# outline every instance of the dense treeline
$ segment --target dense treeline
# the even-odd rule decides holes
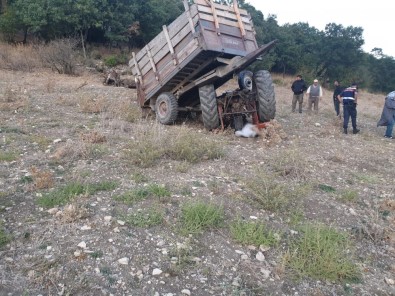
[[[70,36],[79,38],[84,52],[86,43],[96,43],[125,48],[140,47],[150,41],[162,28],[162,24],[168,24],[184,11],[182,0],[1,0],[0,30],[5,40],[9,42],[21,41],[26,42],[29,35],[36,39],[46,41]],[[363,51],[363,27],[346,27],[333,23],[327,24],[324,31],[311,27],[307,23],[287,24],[283,26],[278,25],[276,16],[269,15],[266,19],[262,13],[243,0],[239,0],[240,6],[249,11],[253,19],[259,45],[277,39],[278,43],[274,50],[262,61],[254,64],[255,68],[265,68],[275,72],[293,75],[300,72],[308,80],[316,77],[325,82],[339,79],[345,84],[356,81],[364,88],[378,92],[387,92],[393,90],[395,83],[395,61],[393,57],[385,55],[381,48],[374,48],[369,54]],[[220,2],[233,2],[229,0],[224,0]]]

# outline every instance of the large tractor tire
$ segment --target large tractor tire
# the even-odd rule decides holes
[[[261,70],[254,73],[254,78],[257,95],[256,95],[258,114],[259,119],[261,122],[265,122],[269,121],[275,117],[276,109],[276,104],[275,97],[274,88],[271,76],[269,72],[265,70]]]
[[[178,104],[177,100],[173,94],[168,92],[166,92],[159,95],[156,101],[155,107],[156,117],[159,122],[166,125],[174,123],[174,122],[177,118],[178,114]]]
[[[202,113],[203,122],[206,129],[211,130],[219,127],[219,119],[218,110],[214,85],[210,84],[211,85],[206,85],[199,88],[199,94]]]

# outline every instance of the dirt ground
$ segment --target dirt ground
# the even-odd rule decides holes
[[[237,138],[231,129],[217,132],[205,131],[201,121],[187,117],[172,126],[160,126],[152,119],[140,119],[135,90],[121,87],[104,86],[101,74],[87,72],[75,78],[43,71],[32,73],[0,71],[0,208],[1,226],[8,241],[0,248],[0,295],[202,295],[395,295],[395,140],[383,139],[384,129],[376,127],[385,97],[361,91],[358,115],[359,134],[342,134],[341,122],[335,115],[330,90],[325,91],[318,114],[291,113],[290,78],[274,77],[277,106],[275,127],[256,138]],[[293,222],[297,212],[264,210],[249,200],[245,185],[258,176],[272,178],[288,188],[305,185],[310,189],[302,196],[297,213],[302,223],[325,224],[349,235],[353,245],[354,259],[362,274],[359,281],[348,283],[310,278],[294,279],[291,271],[282,266],[291,238],[298,235],[298,222]],[[217,159],[203,159],[190,164],[163,157],[144,168],[124,156],[129,144],[150,131],[163,133],[187,129],[188,134],[199,135],[223,148],[223,156]],[[197,201],[221,205],[225,213],[225,225],[196,235],[182,235],[177,231],[180,209],[184,203]],[[236,217],[262,221],[282,235],[278,246],[259,251],[257,247],[239,244],[232,239],[227,225]],[[65,204],[48,208],[39,203],[40,198],[73,181],[88,184],[109,181],[116,185],[107,189],[77,196]],[[115,198],[138,187],[151,184],[165,185],[171,194],[162,201],[147,199],[129,204]],[[139,227],[125,223],[125,214],[143,211],[153,205],[164,211],[162,223],[152,227]]]

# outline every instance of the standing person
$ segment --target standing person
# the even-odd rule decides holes
[[[343,104],[343,111],[344,123],[343,121],[344,134],[348,134],[347,133],[349,118],[351,117],[352,124],[353,130],[353,134],[356,134],[360,131],[357,127],[356,121],[357,115],[357,109],[356,109],[358,97],[357,87],[356,83],[352,83],[352,85],[343,90],[338,97],[339,99]]]
[[[312,105],[314,105],[314,110],[317,114],[318,113],[318,109],[319,101],[322,97],[323,96],[322,87],[318,84],[318,80],[316,79],[314,79],[313,85],[309,86],[306,93],[308,96],[309,97],[308,102],[308,112],[311,112],[312,110]]]
[[[333,96],[334,108],[337,116],[341,115],[340,114],[340,102],[338,96],[343,90],[343,89],[340,85],[338,80],[335,80],[334,83],[335,88],[334,91]]]
[[[303,93],[303,92],[307,90],[307,87],[301,75],[297,75],[296,78],[296,79],[292,84],[291,88],[294,94],[293,96],[292,105],[292,112],[295,112],[296,108],[296,104],[298,101],[299,105],[299,113],[302,113]]]
[[[387,138],[393,139],[392,133],[395,122],[395,91],[393,91],[386,95],[383,111],[380,119],[378,123],[377,122],[377,126],[387,126],[386,131],[384,137]]]

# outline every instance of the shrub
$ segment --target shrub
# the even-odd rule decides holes
[[[231,234],[234,240],[242,244],[253,245],[257,246],[261,245],[270,246],[277,245],[279,241],[279,236],[273,232],[267,229],[263,223],[255,222],[250,222],[239,219],[232,223],[230,227]]]
[[[48,67],[60,74],[75,75],[76,73],[76,60],[77,54],[76,49],[78,44],[78,40],[67,38],[65,39],[60,39],[52,41],[46,46],[39,47],[39,54],[44,66]]]
[[[144,211],[139,211],[133,214],[128,215],[123,218],[127,224],[134,226],[145,228],[155,226],[161,224],[163,221],[164,214],[160,211],[156,209],[152,208]]]

